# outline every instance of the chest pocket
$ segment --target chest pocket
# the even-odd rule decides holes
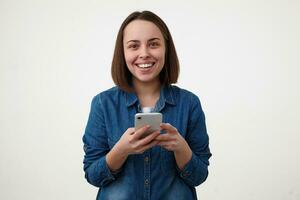
[[[108,144],[110,149],[114,148],[112,147],[118,142],[113,139],[108,137]]]
[[[111,130],[110,135],[109,133],[107,137],[109,148],[112,149],[112,148],[120,139],[125,131],[124,131],[119,128],[111,128],[107,130]]]

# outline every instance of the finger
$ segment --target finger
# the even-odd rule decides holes
[[[177,132],[177,129],[170,124],[168,123],[161,123],[160,126],[163,130],[166,130],[170,132]]]
[[[153,141],[146,145],[142,147],[138,150],[141,154],[142,153],[147,150],[153,147],[153,146],[157,145],[158,141],[153,140]]]
[[[171,142],[160,142],[156,145],[158,145],[164,148],[165,149],[174,151],[173,150],[175,149],[176,145],[173,141]]]
[[[126,133],[130,135],[134,134],[135,130],[135,128],[131,127],[127,129],[126,132]]]
[[[170,144],[170,142],[162,141],[161,141],[157,143],[157,145],[165,147],[163,146],[169,146]]]
[[[160,141],[167,141],[175,139],[171,136],[173,135],[167,134],[162,134],[158,136],[154,139]]]
[[[147,125],[143,127],[138,129],[139,130],[136,130],[133,136],[134,136],[134,139],[138,139],[143,135],[145,131],[147,131],[150,127],[151,126]]]
[[[149,143],[153,140],[160,135],[160,131],[156,131],[152,133],[146,137],[140,140],[140,144],[139,145],[143,146]]]
[[[164,145],[161,145],[160,143],[156,144],[158,145],[165,149],[169,151],[173,151],[171,150],[173,149],[171,145],[166,145],[168,144]]]

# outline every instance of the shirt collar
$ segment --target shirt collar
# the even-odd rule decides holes
[[[165,105],[165,103],[172,105],[176,105],[175,100],[174,91],[172,90],[172,86],[162,86],[160,90],[160,97],[156,105],[156,108],[159,112]],[[138,99],[135,93],[133,92],[125,92],[125,96],[126,106],[129,107],[135,104],[138,100]]]
[[[125,92],[125,96],[126,106],[129,107],[135,104],[138,100],[138,99],[135,93],[133,92]]]

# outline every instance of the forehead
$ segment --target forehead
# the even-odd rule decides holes
[[[141,40],[139,41],[147,40],[153,38],[159,38],[163,40],[163,37],[161,32],[159,28],[153,23],[149,21],[143,20],[134,20],[127,25],[124,30],[124,42],[132,40]]]

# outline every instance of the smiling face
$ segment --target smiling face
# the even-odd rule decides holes
[[[159,79],[159,75],[164,65],[165,61],[165,44],[163,36],[161,32],[157,26],[153,23],[145,20],[134,20],[128,24],[124,30],[123,43],[125,60],[128,68],[132,75],[134,84],[139,83],[148,83],[160,81]]]

